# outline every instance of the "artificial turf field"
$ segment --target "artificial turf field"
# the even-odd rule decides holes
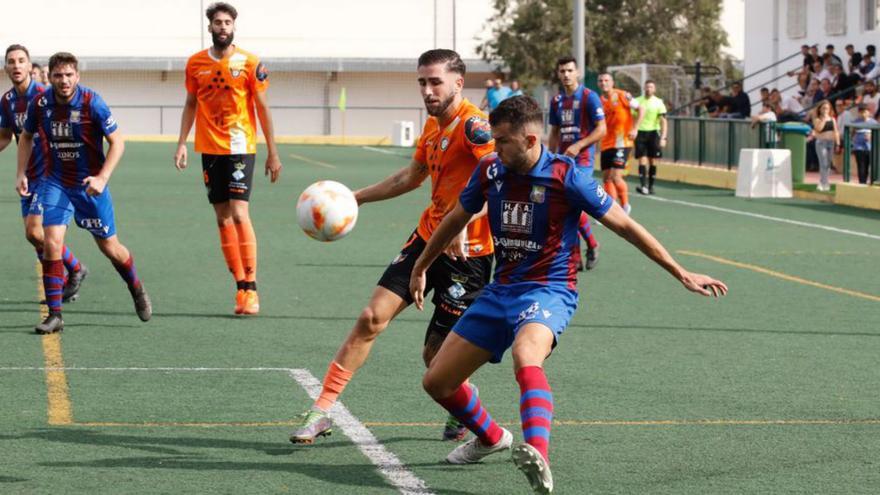
[[[179,174],[172,167],[173,144],[128,143],[124,160],[111,181],[120,238],[131,250],[154,305],[153,321],[140,323],[121,280],[84,231],[71,227],[67,241],[91,270],[77,302],[64,306],[66,329],[60,338],[32,334],[40,313],[35,255],[24,239],[14,181],[14,152],[0,154],[4,186],[0,190],[0,274],[0,493],[321,493],[374,494],[400,492],[423,483],[425,494],[510,494],[531,492],[506,455],[495,455],[478,466],[450,466],[441,462],[453,445],[438,440],[445,415],[421,389],[421,344],[429,314],[409,309],[392,323],[340,400],[349,413],[347,435],[339,428],[312,446],[295,446],[286,441],[293,417],[311,405],[307,389],[319,380],[382,272],[411,232],[428,197],[428,186],[396,199],[363,207],[355,231],[343,241],[323,245],[306,237],[295,224],[295,202],[302,189],[317,179],[336,179],[354,188],[372,183],[408,163],[406,150],[281,145],[285,168],[279,184],[257,177],[251,209],[259,244],[260,316],[243,318],[232,315],[234,286],[221,256],[213,215],[205,197],[197,155],[190,154],[191,169]],[[556,418],[550,452],[557,493],[878,493],[880,478],[880,213],[797,200],[740,200],[729,191],[660,183],[656,200],[632,194],[633,216],[651,230],[686,267],[723,279],[731,293],[718,301],[695,296],[605,228],[595,228],[602,246],[599,267],[580,276],[581,306],[546,367],[554,391]],[[485,366],[474,378],[487,409],[519,438],[518,393],[508,354],[502,364]],[[384,465],[385,477],[360,448]]]

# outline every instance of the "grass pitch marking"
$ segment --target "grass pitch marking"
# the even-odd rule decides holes
[[[381,474],[396,488],[403,494],[432,494],[425,482],[410,472],[395,455],[386,449],[364,425],[343,406],[342,402],[336,402],[330,413],[336,426],[347,436],[352,440],[359,449],[378,469]],[[301,385],[312,399],[317,399],[321,391],[322,385],[307,369],[292,369],[288,374]]]
[[[362,149],[379,153],[396,156],[403,159],[410,159],[412,155],[406,155],[389,150],[384,149],[370,146],[362,146]]]
[[[880,240],[880,235],[840,228],[819,224],[794,220],[766,215],[719,207],[711,205],[671,199],[654,196],[643,196],[643,198],[655,201],[711,210],[766,220],[833,232],[876,240]]]
[[[678,250],[677,253],[683,255],[697,257],[736,267],[745,269],[764,274],[785,280],[826,290],[854,297],[865,299],[876,302],[880,302],[880,296],[869,294],[835,286],[825,284],[790,275],[758,266],[727,259],[698,252],[682,250]]]
[[[335,165],[306,157],[296,154],[290,152],[289,156],[300,161],[311,164],[326,168],[333,169],[337,168]]]
[[[69,425],[73,423],[72,409],[63,359],[60,333],[42,335],[41,341],[44,358],[47,389],[47,408],[48,424],[53,425]],[[44,289],[41,264],[37,262],[36,267],[38,297],[41,301],[44,296]],[[48,315],[48,306],[40,303],[40,319],[45,319]]]

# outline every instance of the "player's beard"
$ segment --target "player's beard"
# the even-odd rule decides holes
[[[214,48],[219,51],[225,50],[227,48],[231,45],[234,39],[234,33],[230,32],[227,36],[226,40],[222,40],[219,38],[219,34],[212,31],[212,40]]]
[[[443,114],[452,103],[455,97],[455,94],[451,94],[447,99],[441,101],[434,111],[430,107],[429,108],[426,101],[426,109],[427,113],[431,116],[436,117]]]

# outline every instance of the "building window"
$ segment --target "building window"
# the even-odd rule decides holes
[[[876,0],[862,0],[863,26],[863,31],[872,31],[877,29],[880,24],[880,1]]]
[[[825,31],[827,35],[842,35],[846,34],[846,0],[825,0]]]
[[[806,36],[807,26],[807,0],[788,0],[787,5],[787,31],[788,37],[792,39],[803,38]]]

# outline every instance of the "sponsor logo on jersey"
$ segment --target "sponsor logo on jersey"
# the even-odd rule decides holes
[[[529,234],[532,233],[534,203],[530,202],[506,201],[502,201],[502,220],[501,231],[523,233]]]
[[[521,322],[525,320],[534,319],[537,315],[540,308],[539,302],[535,301],[526,309],[520,312],[517,323]]]
[[[73,137],[72,127],[70,122],[56,121],[51,121],[51,133],[53,138],[61,140],[66,139],[72,139]]]

